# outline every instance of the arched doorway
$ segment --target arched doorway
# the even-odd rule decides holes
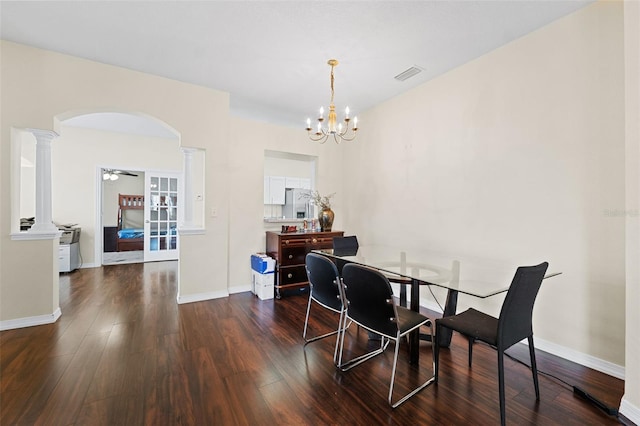
[[[123,229],[140,231],[139,234],[125,233],[122,237],[133,237],[125,242],[139,241],[139,245],[123,244],[113,252],[117,254],[105,263],[142,261],[150,256],[144,250],[174,248],[169,257],[155,256],[154,260],[177,259],[177,205],[171,208],[165,206],[165,199],[174,204],[178,199],[179,177],[182,172],[182,157],[178,132],[153,117],[137,113],[105,111],[91,112],[84,111],[57,115],[55,126],[60,136],[56,141],[52,156],[53,215],[56,222],[74,225],[82,228],[80,240],[80,253],[84,266],[99,266],[104,263],[105,247],[112,249],[113,241],[123,241],[116,234]],[[153,212],[147,211],[142,200],[150,198],[149,187],[152,179],[173,179],[173,197],[158,186],[155,199],[160,203]],[[139,205],[122,205],[119,194],[139,196]],[[174,234],[173,246],[164,243],[165,239],[159,232]],[[157,216],[172,212],[171,220]],[[107,172],[116,179],[103,179]],[[106,238],[113,238],[116,230],[115,240],[107,241]],[[156,236],[149,238],[152,231]]]

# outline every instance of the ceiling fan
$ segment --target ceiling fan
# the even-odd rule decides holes
[[[113,169],[103,169],[103,179],[104,181],[109,180],[116,181],[119,177],[119,175],[137,177],[138,175],[131,172],[130,171]]]

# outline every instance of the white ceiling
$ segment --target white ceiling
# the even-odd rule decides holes
[[[341,63],[335,70],[335,104],[339,111],[347,105],[356,114],[488,52],[588,4],[594,0],[428,1],[183,1],[1,1],[0,6],[0,36],[4,39],[229,92],[232,113],[244,117],[303,128],[307,117],[313,118],[321,104],[327,108],[330,95],[328,58],[337,58]],[[403,83],[393,77],[412,66],[420,67],[424,71]]]

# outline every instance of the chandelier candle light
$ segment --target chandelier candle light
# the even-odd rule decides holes
[[[353,127],[349,129],[349,124],[351,120],[349,116],[349,106],[345,108],[344,128],[342,123],[336,123],[337,119],[334,102],[334,69],[338,64],[337,59],[330,59],[327,64],[331,66],[331,99],[329,107],[328,122],[326,127],[323,126],[324,118],[324,108],[320,107],[320,114],[317,120],[317,129],[315,133],[312,132],[311,121],[309,117],[307,120],[307,125],[306,129],[311,140],[320,142],[322,144],[326,142],[331,135],[338,145],[342,140],[351,141],[356,138],[356,133],[358,129],[357,124],[357,116],[353,120]]]

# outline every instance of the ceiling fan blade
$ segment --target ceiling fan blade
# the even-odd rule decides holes
[[[125,170],[114,170],[113,173],[123,175],[137,177],[138,175]]]

